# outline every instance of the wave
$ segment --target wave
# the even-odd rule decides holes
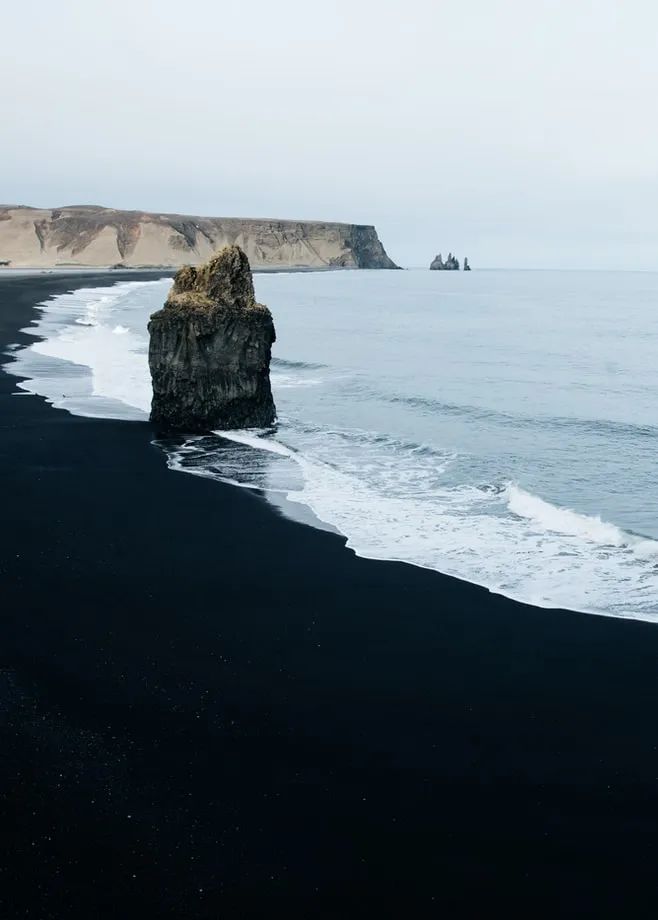
[[[456,404],[418,395],[396,395],[374,390],[367,393],[372,397],[391,404],[400,404],[434,413],[462,417],[485,422],[492,421],[520,428],[538,428],[571,429],[584,431],[590,434],[605,436],[612,434],[645,438],[658,438],[658,426],[637,424],[607,419],[597,419],[555,416],[531,416],[464,404]],[[364,387],[360,391],[365,394]]]
[[[547,532],[578,537],[601,546],[624,547],[654,542],[631,534],[610,523],[603,521],[600,516],[588,516],[569,509],[554,505],[524,490],[518,486],[510,483],[505,490],[508,508],[513,514],[532,522]],[[658,543],[654,544],[658,554]]]
[[[297,374],[284,374],[274,371],[271,374],[271,383],[275,392],[280,389],[294,389],[319,386],[325,381],[320,378],[303,377]]]
[[[445,485],[438,478],[428,479],[430,466],[423,472],[426,488],[417,480],[418,468],[399,455],[390,472],[396,488],[390,488],[385,474],[376,474],[362,454],[351,466],[345,454],[327,463],[308,450],[294,450],[270,432],[221,432],[222,438],[232,440],[260,454],[297,463],[304,477],[301,487],[288,489],[288,501],[305,505],[322,521],[346,536],[348,546],[359,556],[404,562],[458,577],[516,600],[542,607],[575,609],[590,613],[658,621],[658,542],[625,531],[601,519],[555,505],[513,483]]]
[[[327,368],[329,365],[318,363],[290,360],[277,357],[272,357],[271,362],[272,366],[291,369],[310,370],[318,370]]]
[[[37,305],[41,314],[35,323],[23,330],[36,339],[32,345],[13,354],[14,362],[7,368],[22,379],[17,385],[21,389],[41,395],[53,405],[84,416],[128,420],[143,420],[147,418],[151,399],[151,385],[145,353],[146,317],[140,314],[137,328],[115,321],[116,310],[122,306],[170,284],[170,279],[152,281],[129,281],[98,288],[80,288],[72,292],[55,296]]]
[[[323,441],[328,438],[340,440],[346,444],[356,444],[371,446],[377,446],[407,452],[421,456],[430,456],[443,460],[447,457],[453,457],[457,456],[455,452],[438,449],[424,442],[418,442],[368,429],[331,427],[312,423],[291,415],[281,415],[279,420],[289,427],[302,434],[316,437]]]
[[[283,444],[267,436],[269,429],[240,429],[242,430],[218,431],[214,432],[217,436],[258,450],[262,450],[274,454],[291,458],[295,458],[295,451],[287,447]]]
[[[159,440],[155,442],[166,453],[168,466],[172,469],[214,479],[226,483],[266,493],[285,494],[301,486],[300,469],[294,461],[293,452],[274,441],[264,439],[265,431],[253,431],[218,432],[214,434],[177,439]]]

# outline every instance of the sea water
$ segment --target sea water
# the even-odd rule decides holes
[[[488,271],[446,273],[412,270],[255,275],[257,297],[273,310],[277,335],[271,374],[279,423],[270,431],[241,431],[161,442],[173,469],[256,488],[289,512],[296,506],[343,534],[354,551],[362,556],[399,560],[451,574],[531,604],[658,621],[658,273]],[[54,405],[81,415],[146,420],[151,396],[147,359],[147,317],[164,302],[171,280],[121,283],[57,296],[41,305],[40,320],[30,330],[42,338],[14,353],[13,371],[27,378],[19,386],[47,397]]]

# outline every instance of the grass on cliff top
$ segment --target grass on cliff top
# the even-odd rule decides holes
[[[268,307],[255,301],[243,305],[227,304],[215,301],[206,295],[198,292],[185,291],[176,293],[173,292],[169,294],[165,303],[165,308],[183,313],[187,311],[195,310],[229,312],[239,314],[250,313],[261,313],[270,314]]]
[[[167,298],[166,305],[182,309],[209,309],[218,306],[211,298],[201,292],[193,291],[181,291],[183,292],[170,293]]]
[[[205,264],[198,266],[185,265],[176,274],[165,306],[169,312],[183,313],[189,311],[211,311],[250,312],[254,314],[269,314],[268,308],[256,302],[252,276],[247,256],[239,246],[225,246]]]

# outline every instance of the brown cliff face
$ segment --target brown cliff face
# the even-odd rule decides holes
[[[153,386],[151,420],[163,429],[194,432],[249,427],[266,427],[274,422],[276,413],[271,390],[269,372],[272,345],[275,340],[274,324],[269,309],[256,302],[248,258],[238,246],[225,248],[206,264],[197,268],[186,266],[176,274],[173,286],[163,309],[152,315],[149,325],[149,362]]]
[[[0,205],[0,260],[17,267],[93,266],[154,267],[177,267],[204,262],[225,245],[237,245],[245,251],[253,268],[397,268],[385,252],[374,227],[331,222],[216,218],[117,210],[95,206],[74,206],[55,209],[40,209]]]

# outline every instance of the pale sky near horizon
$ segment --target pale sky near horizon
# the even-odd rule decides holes
[[[390,256],[402,265],[427,265],[436,252],[466,254],[475,267],[658,269],[658,4],[649,0],[345,0],[227,3],[220,0],[66,0],[24,0],[5,5],[0,23],[3,138],[0,155],[0,202],[52,206],[82,203],[206,215],[325,219],[375,224]]]

